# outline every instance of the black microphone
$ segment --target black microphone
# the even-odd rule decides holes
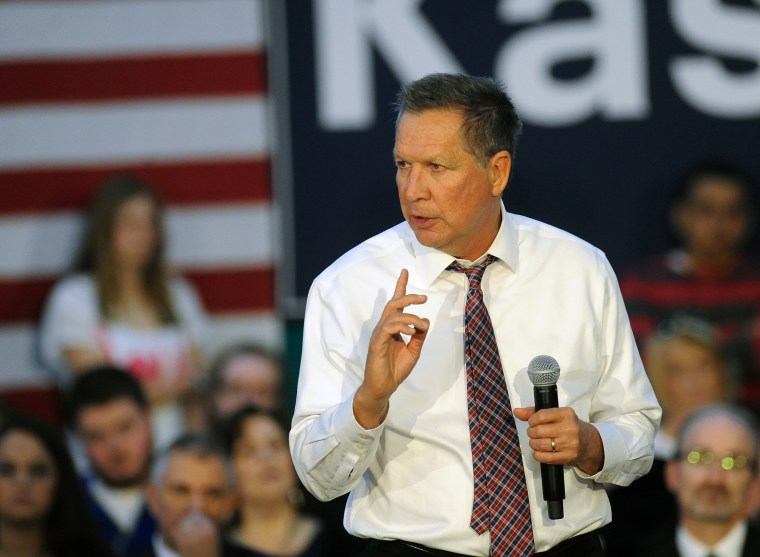
[[[559,378],[560,370],[558,363],[552,356],[540,355],[532,359],[528,366],[528,375],[534,386],[535,407],[537,411],[542,409],[558,407],[558,397],[556,384]],[[540,463],[544,501],[547,501],[549,518],[554,519],[564,518],[563,503],[565,495],[563,472],[563,465]]]

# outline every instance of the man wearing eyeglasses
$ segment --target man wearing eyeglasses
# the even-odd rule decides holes
[[[642,545],[635,554],[650,557],[747,557],[760,555],[760,527],[749,519],[756,513],[760,499],[760,480],[758,476],[758,447],[760,428],[754,416],[742,408],[730,405],[712,405],[694,412],[684,423],[677,438],[677,456],[666,465],[665,478],[667,486],[675,495],[679,509],[679,521],[675,531],[671,529],[642,537]]]

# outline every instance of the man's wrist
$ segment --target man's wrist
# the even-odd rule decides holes
[[[368,430],[374,429],[380,425],[385,419],[387,415],[389,407],[389,399],[379,399],[367,396],[365,389],[359,387],[354,396],[352,408],[355,420],[365,429]]]

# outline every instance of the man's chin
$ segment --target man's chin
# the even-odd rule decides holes
[[[147,477],[144,473],[137,474],[114,476],[98,472],[98,476],[103,483],[110,488],[119,489],[123,489],[141,486],[145,483]]]

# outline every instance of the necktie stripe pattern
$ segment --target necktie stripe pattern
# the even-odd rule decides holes
[[[471,527],[479,534],[491,531],[491,555],[495,557],[533,556],[534,548],[530,511],[518,438],[493,328],[483,297],[481,282],[485,269],[496,259],[489,255],[482,263],[466,268],[455,262],[446,269],[466,274],[469,284],[465,312],[465,351],[468,403],[474,479],[474,497]]]

